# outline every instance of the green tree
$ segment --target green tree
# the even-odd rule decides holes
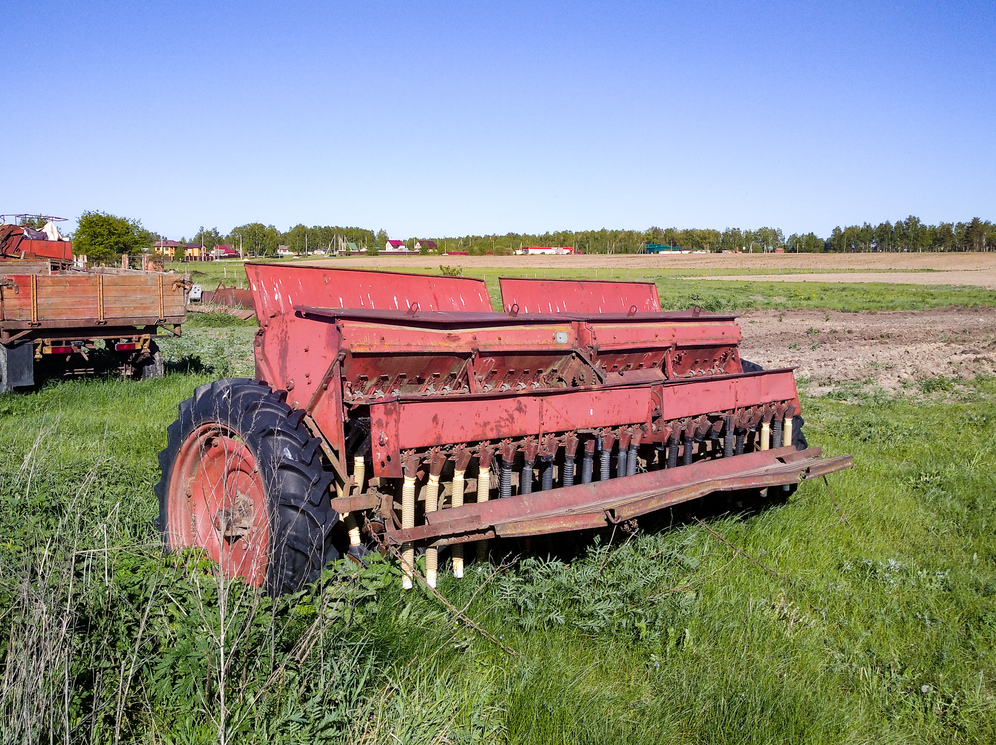
[[[376,232],[375,240],[377,247],[382,248],[386,247],[389,236],[385,229],[381,229]],[[369,252],[369,246],[368,249]]]
[[[19,224],[23,227],[39,230],[49,221],[41,216],[28,216],[20,219]]]
[[[281,235],[273,225],[265,226],[261,223],[256,222],[239,226],[233,229],[227,238],[235,245],[240,245],[247,256],[275,256]]]
[[[116,216],[97,211],[87,211],[80,216],[76,230],[73,235],[74,251],[78,254],[83,254],[96,261],[106,261],[114,259],[122,254],[138,253],[151,247],[155,240],[155,235],[143,227],[140,221]]]
[[[192,242],[199,243],[203,245],[208,251],[223,242],[223,237],[220,233],[217,228],[205,229],[204,225],[200,227]]]

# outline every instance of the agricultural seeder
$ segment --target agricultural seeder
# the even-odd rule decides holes
[[[298,589],[344,552],[360,560],[371,549],[398,553],[405,589],[412,586],[417,570],[416,554],[424,552],[424,580],[435,585],[440,549],[448,548],[451,571],[461,577],[466,559],[486,556],[488,541],[611,527],[717,491],[790,489],[803,480],[850,467],[850,456],[821,459],[820,448],[807,448],[792,369],[760,370],[739,359],[740,330],[733,317],[700,311],[663,312],[653,283],[500,279],[502,312],[494,312],[483,280],[369,271],[246,264],[260,329],[255,339],[256,379],[229,379],[202,386],[180,408],[161,458],[159,527],[169,550],[199,545],[228,574],[277,594]]]

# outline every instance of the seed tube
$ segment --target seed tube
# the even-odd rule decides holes
[[[479,472],[477,486],[477,503],[484,503],[489,501],[491,476],[490,472],[492,457],[492,451],[484,448],[479,459]],[[488,546],[488,540],[482,540],[477,542],[477,560],[482,562],[487,558]]]
[[[435,512],[438,508],[438,503],[440,471],[444,458],[436,456],[432,459],[428,481],[426,485],[425,498],[425,513]],[[438,548],[430,546],[426,550],[426,582],[431,587],[436,587],[437,582]]]
[[[349,553],[359,557],[361,541],[360,530],[356,519],[353,514],[349,514],[344,517],[344,523],[348,531],[349,541]],[[365,471],[365,461],[363,455],[358,455],[354,457],[354,472],[353,477],[355,493],[362,494],[364,489]]]
[[[511,496],[511,480],[512,462],[503,458],[501,464],[499,478],[499,498],[503,499]]]
[[[458,461],[453,477],[452,488],[452,508],[462,507],[464,503],[465,475],[465,465],[461,469],[461,465]],[[451,547],[451,552],[454,578],[462,578],[464,574],[464,546],[461,542]]]
[[[578,440],[576,436],[571,435],[566,441],[565,450],[565,458],[563,467],[562,486],[569,487],[574,485],[576,463],[575,459]]]
[[[409,529],[414,527],[416,492],[416,480],[413,468],[410,474],[407,468],[404,478],[402,492],[402,529]],[[411,541],[402,543],[402,583],[403,589],[412,589],[414,576],[414,545]]]
[[[553,475],[554,467],[553,465],[554,455],[545,455],[541,457],[541,490],[548,490],[553,488]]]
[[[585,442],[582,463],[582,476],[581,481],[583,485],[591,482],[593,477],[593,456],[595,444],[595,439],[589,439]]]
[[[611,478],[610,467],[611,453],[615,438],[611,435],[603,435],[599,437],[600,460],[599,467],[600,465],[599,480],[604,481]]]

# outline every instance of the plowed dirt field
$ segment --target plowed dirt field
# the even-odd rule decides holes
[[[836,311],[796,309],[744,311],[739,318],[743,335],[742,356],[767,368],[794,367],[810,393],[819,395],[847,383],[879,386],[890,393],[915,384],[918,379],[942,376],[971,378],[979,374],[996,375],[996,308],[946,308],[937,310],[844,313]],[[408,268],[446,265],[485,268],[564,268],[574,271],[587,269],[676,270],[691,277],[704,270],[727,270],[736,274],[701,276],[705,279],[838,282],[880,282],[929,285],[969,285],[996,289],[996,253],[971,254],[896,253],[888,254],[735,254],[629,255],[473,257],[464,256],[367,258],[337,259],[334,265]]]

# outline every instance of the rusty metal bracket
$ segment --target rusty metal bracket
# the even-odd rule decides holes
[[[30,277],[31,298],[30,311],[30,326],[39,326],[38,315],[37,288],[37,275],[33,274]]]

